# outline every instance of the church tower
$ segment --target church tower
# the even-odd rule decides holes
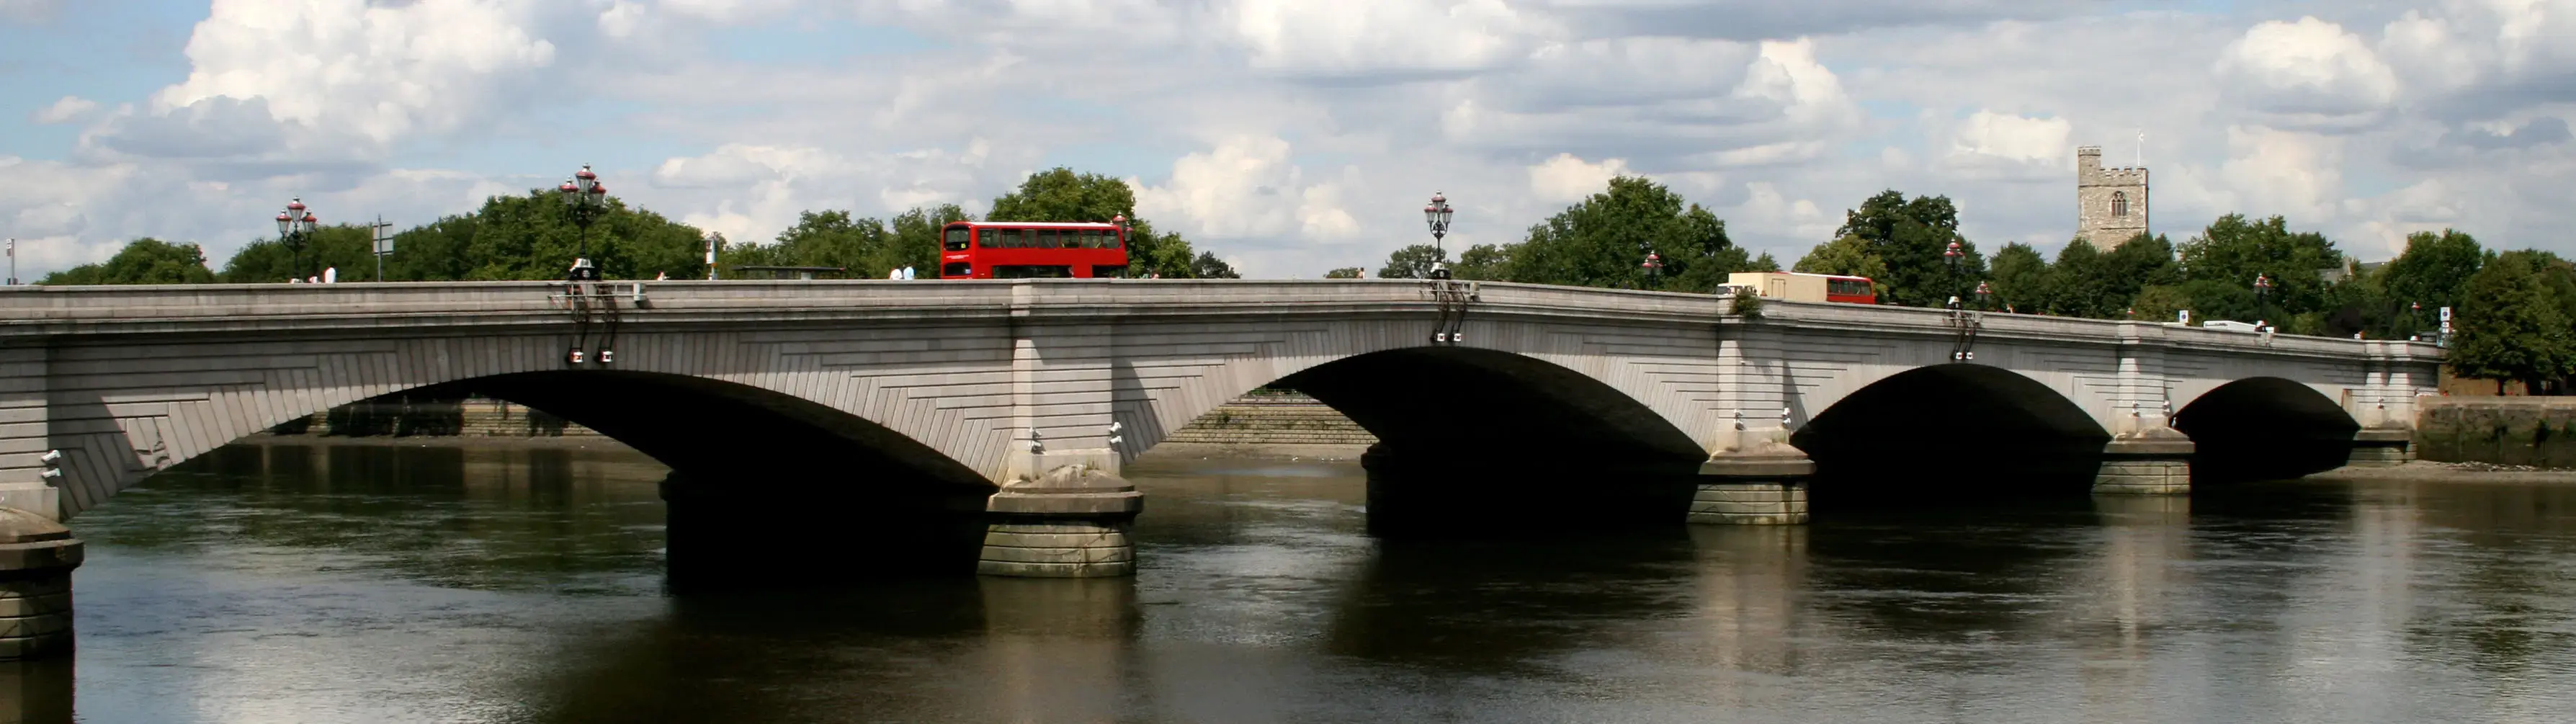
[[[2086,146],[2077,148],[2077,168],[2078,236],[2106,252],[2138,235],[2148,233],[2148,171],[2144,168],[2106,168],[2102,166],[2100,146]]]

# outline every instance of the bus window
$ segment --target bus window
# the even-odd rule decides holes
[[[1067,231],[1067,248],[1079,248],[1084,249],[1097,248],[1097,232],[1092,230]]]
[[[1102,232],[1102,243],[1101,248],[1116,249],[1121,247],[1121,237],[1119,232],[1111,231]]]
[[[955,277],[969,276],[971,272],[971,264],[964,262],[953,262],[943,265],[942,276]]]
[[[1041,229],[1036,231],[1037,240],[1036,247],[1046,249],[1055,249],[1060,247],[1059,231],[1052,229]]]
[[[1123,277],[1127,269],[1126,265],[1094,265],[1091,269],[1093,278],[1114,278]]]
[[[966,227],[951,227],[946,230],[944,248],[948,251],[965,251],[968,247],[970,230]]]
[[[1071,265],[997,265],[992,268],[994,278],[1014,279],[1019,278],[1069,278],[1073,276]]]

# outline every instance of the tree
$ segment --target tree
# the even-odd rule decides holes
[[[2008,308],[2015,312],[2036,314],[2046,311],[2052,291],[2048,283],[2050,268],[2047,261],[2034,247],[2013,241],[2000,248],[1991,261],[1991,289],[1994,294],[1993,304],[1998,308]]]
[[[1360,267],[1344,267],[1330,270],[1325,273],[1324,278],[1329,279],[1353,279],[1362,278],[1364,270]]]
[[[2191,298],[2177,285],[2154,285],[2143,288],[2131,304],[2131,308],[2135,310],[2135,318],[2144,321],[2177,321],[2180,310],[2190,309]]]
[[[321,276],[324,269],[337,269],[336,278],[343,281],[372,280],[374,276],[373,229],[366,226],[339,224],[318,228],[306,237],[299,252],[291,252],[279,239],[254,240],[235,253],[217,276],[226,283],[273,283]],[[389,264],[387,280],[400,279]]]
[[[1458,262],[1452,268],[1453,278],[1465,280],[1505,280],[1510,266],[1510,249],[1519,245],[1500,246],[1489,244],[1473,245],[1462,253]]]
[[[1231,279],[1240,278],[1240,274],[1231,265],[1215,256],[1212,252],[1201,252],[1192,262],[1190,276],[1194,278],[1211,279]]]
[[[1582,286],[1640,288],[1651,282],[1640,266],[1650,252],[1660,257],[1662,285],[1667,289],[1710,291],[1730,273],[1752,266],[1748,255],[1729,240],[1723,221],[1705,208],[1687,201],[1664,186],[1642,177],[1622,176],[1611,179],[1606,189],[1531,227],[1523,241],[1483,254],[1472,247],[1460,265],[1476,270],[1477,277],[1525,282]],[[1484,276],[1499,266],[1499,274]]]
[[[2441,307],[2462,307],[2461,290],[2491,255],[2469,234],[2445,228],[2441,233],[2419,232],[2408,236],[2404,251],[2378,271],[2387,302],[2394,307],[2388,331],[2391,338],[2402,338],[2438,327],[2437,314]]]
[[[1029,176],[1016,191],[995,199],[988,221],[1110,222],[1122,214],[1130,219],[1128,275],[1188,278],[1198,274],[1197,253],[1178,233],[1154,232],[1152,225],[1134,214],[1134,191],[1121,179],[1059,167]]]
[[[1391,253],[1386,263],[1378,272],[1379,279],[1427,279],[1436,265],[1446,261],[1442,251],[1431,244],[1415,244],[1397,250]]]
[[[1847,211],[1845,223],[1836,231],[1836,238],[1856,237],[1865,249],[1885,265],[1885,276],[1871,278],[1883,285],[1882,301],[1911,306],[1938,306],[1973,287],[1973,280],[1984,276],[1985,262],[1974,246],[1957,233],[1957,209],[1948,198],[1939,196],[1907,198],[1899,191],[1887,190],[1864,201],[1860,208]],[[1963,255],[1954,273],[1944,254],[1951,243],[1959,243]]]
[[[1747,272],[1779,272],[1783,269],[1777,259],[1770,252],[1766,251],[1751,261],[1742,271]]]
[[[1889,274],[1886,264],[1870,248],[1866,241],[1857,236],[1845,235],[1815,247],[1797,262],[1792,270],[1802,273],[1868,277],[1873,281],[1874,291],[1882,296],[1887,293],[1886,280]]]
[[[2109,280],[2110,268],[2105,257],[2087,240],[2077,236],[2061,249],[2055,263],[2051,265],[2047,285],[2051,290],[2048,311],[2056,315],[2102,319],[2124,318],[2134,296],[2123,296],[2113,289]]]
[[[2548,260],[2529,250],[2499,253],[2468,279],[2462,294],[2469,302],[2457,309],[2449,363],[2457,376],[2499,380],[2520,380],[2535,394],[2543,388],[2543,381],[2563,377],[2576,370],[2576,342],[2572,340],[2568,321],[2553,293],[2553,285],[2542,267]]]
[[[207,268],[202,250],[198,244],[175,244],[144,236],[128,243],[105,262],[83,265],[51,273],[36,283],[46,285],[133,284],[177,284],[214,282],[214,275]]]
[[[2343,267],[2343,255],[2321,234],[2288,232],[2284,218],[2277,215],[2261,221],[2249,221],[2241,214],[2227,214],[2208,226],[2202,234],[2181,245],[2182,278],[2189,282],[2203,282],[2195,289],[2216,289],[2211,283],[2241,286],[2250,290],[2258,275],[2267,279],[2271,286],[2261,308],[2228,317],[2253,322],[2257,315],[2268,314],[2280,320],[2323,309],[2326,296],[2322,270]],[[2198,293],[2194,295],[2196,305],[2202,300]]]

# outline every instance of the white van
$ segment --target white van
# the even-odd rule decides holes
[[[2252,323],[2228,320],[2209,320],[2202,323],[2202,327],[2206,329],[2246,333],[2259,333],[2262,329],[2257,325]]]

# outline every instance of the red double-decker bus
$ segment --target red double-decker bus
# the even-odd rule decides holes
[[[1121,276],[1129,262],[1125,232],[1117,223],[1028,222],[959,222],[950,223],[943,228],[940,279],[1022,278],[1105,278]]]

